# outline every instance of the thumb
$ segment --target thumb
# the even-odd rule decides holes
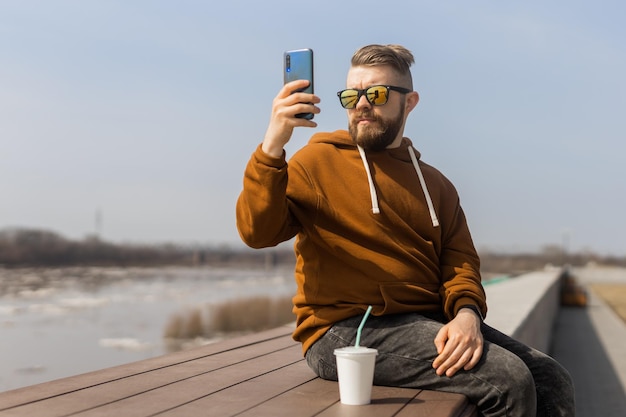
[[[447,326],[443,326],[439,331],[437,335],[434,340],[434,343],[437,350],[438,355],[439,354],[443,351],[445,344],[447,340]]]

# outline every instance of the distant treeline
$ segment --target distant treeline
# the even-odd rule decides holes
[[[160,244],[118,244],[104,241],[94,236],[81,240],[71,240],[51,231],[31,229],[0,230],[0,266],[8,267],[31,266],[68,266],[79,265],[102,266],[144,266],[167,265],[194,265],[207,264],[219,266],[237,265],[242,266],[275,265],[294,262],[294,254],[289,250],[271,250],[233,249],[226,247],[205,247],[192,245]]]
[[[167,244],[153,245],[119,244],[104,241],[96,237],[91,237],[81,240],[71,240],[51,231],[32,229],[11,229],[0,231],[0,266],[8,267],[31,266],[71,266],[78,265],[101,266],[144,266],[167,265],[204,265],[250,267],[292,266],[295,261],[292,248],[288,245],[260,250],[238,248]],[[485,250],[480,252],[482,272],[512,274],[540,269],[550,264],[557,266],[566,264],[580,266],[592,262],[605,265],[626,266],[626,257],[604,257],[588,252],[581,254],[566,254],[557,246],[547,246],[537,253],[501,253]]]
[[[481,263],[481,268],[482,272],[503,273],[509,275],[521,274],[526,272],[539,270],[549,265],[556,266],[570,265],[573,266],[582,266],[593,263],[610,266],[617,266],[626,267],[626,257],[617,257],[601,256],[591,252],[579,253],[566,253],[558,246],[545,246],[541,251],[533,253],[500,253],[495,251],[485,250],[479,251]]]

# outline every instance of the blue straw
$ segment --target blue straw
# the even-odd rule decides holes
[[[363,318],[357,330],[357,334],[356,338],[355,347],[359,347],[359,346],[361,335],[362,330],[367,319],[372,309],[372,308],[371,304],[367,309]]]

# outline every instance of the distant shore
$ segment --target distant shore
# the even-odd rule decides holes
[[[296,265],[293,250],[289,245],[280,245],[276,248],[252,249],[245,247],[232,248],[224,245],[183,245],[172,243],[166,243],[157,245],[117,244],[105,241],[96,236],[89,236],[82,240],[72,240],[47,230],[13,228],[0,230],[0,267],[8,268],[21,267],[64,267],[75,266],[142,267],[185,266],[216,266],[265,268]],[[589,251],[582,253],[569,253],[557,245],[549,245],[535,253],[504,253],[486,249],[478,251],[481,259],[481,271],[485,276],[501,274],[515,275],[543,268],[548,265],[566,265],[581,266],[592,263],[614,266],[626,267],[626,257],[601,256]]]

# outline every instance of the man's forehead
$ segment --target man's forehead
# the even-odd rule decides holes
[[[377,84],[392,84],[396,83],[399,77],[393,67],[385,65],[379,65],[377,66],[359,66],[351,67],[347,76],[347,86],[351,88],[361,88]]]

